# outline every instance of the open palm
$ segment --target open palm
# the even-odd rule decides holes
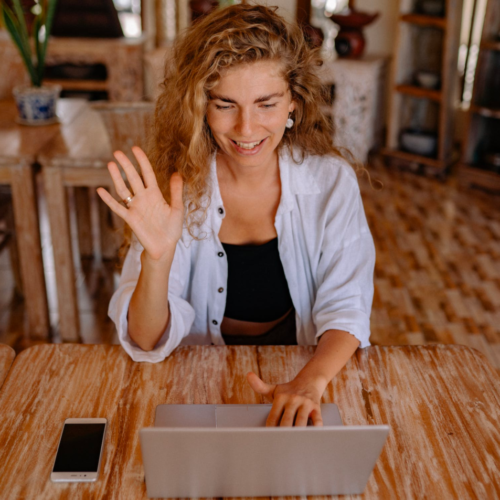
[[[115,158],[123,169],[130,184],[133,194],[129,189],[122,178],[118,165],[112,161],[108,165],[108,169],[112,178],[118,196],[122,199],[132,198],[126,207],[113,198],[110,193],[103,188],[98,188],[97,192],[102,200],[108,205],[111,210],[119,216],[129,225],[151,259],[159,260],[174,248],[181,236],[184,218],[184,206],[182,198],[183,184],[181,176],[177,173],[173,174],[170,182],[171,196],[171,205],[166,202],[158,186],[154,172],[146,154],[136,145],[132,150],[140,166],[143,180],[139,175],[134,166],[123,152],[117,150],[114,154]]]

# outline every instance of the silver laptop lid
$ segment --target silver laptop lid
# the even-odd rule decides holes
[[[234,418],[246,418],[251,413],[248,422],[252,424],[265,422],[271,405],[168,405],[168,411],[158,407],[156,424],[170,426],[141,429],[140,438],[148,496],[173,498],[335,495],[340,494],[361,494],[364,489],[389,432],[389,426],[343,426],[268,428],[257,425],[243,428],[235,425]],[[267,406],[265,410],[254,406]]]

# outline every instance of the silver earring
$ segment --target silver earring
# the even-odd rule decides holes
[[[290,113],[286,123],[286,128],[290,129],[291,128],[292,128],[294,124],[294,120],[290,117],[291,113]]]

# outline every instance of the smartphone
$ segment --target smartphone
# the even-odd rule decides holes
[[[107,423],[106,418],[70,418],[65,420],[51,476],[52,482],[91,482],[96,481],[98,477]]]

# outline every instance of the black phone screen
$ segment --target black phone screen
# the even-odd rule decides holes
[[[105,423],[84,423],[80,424],[76,423],[67,424],[64,427],[54,467],[52,472],[97,472],[98,468],[102,442],[105,430]]]

